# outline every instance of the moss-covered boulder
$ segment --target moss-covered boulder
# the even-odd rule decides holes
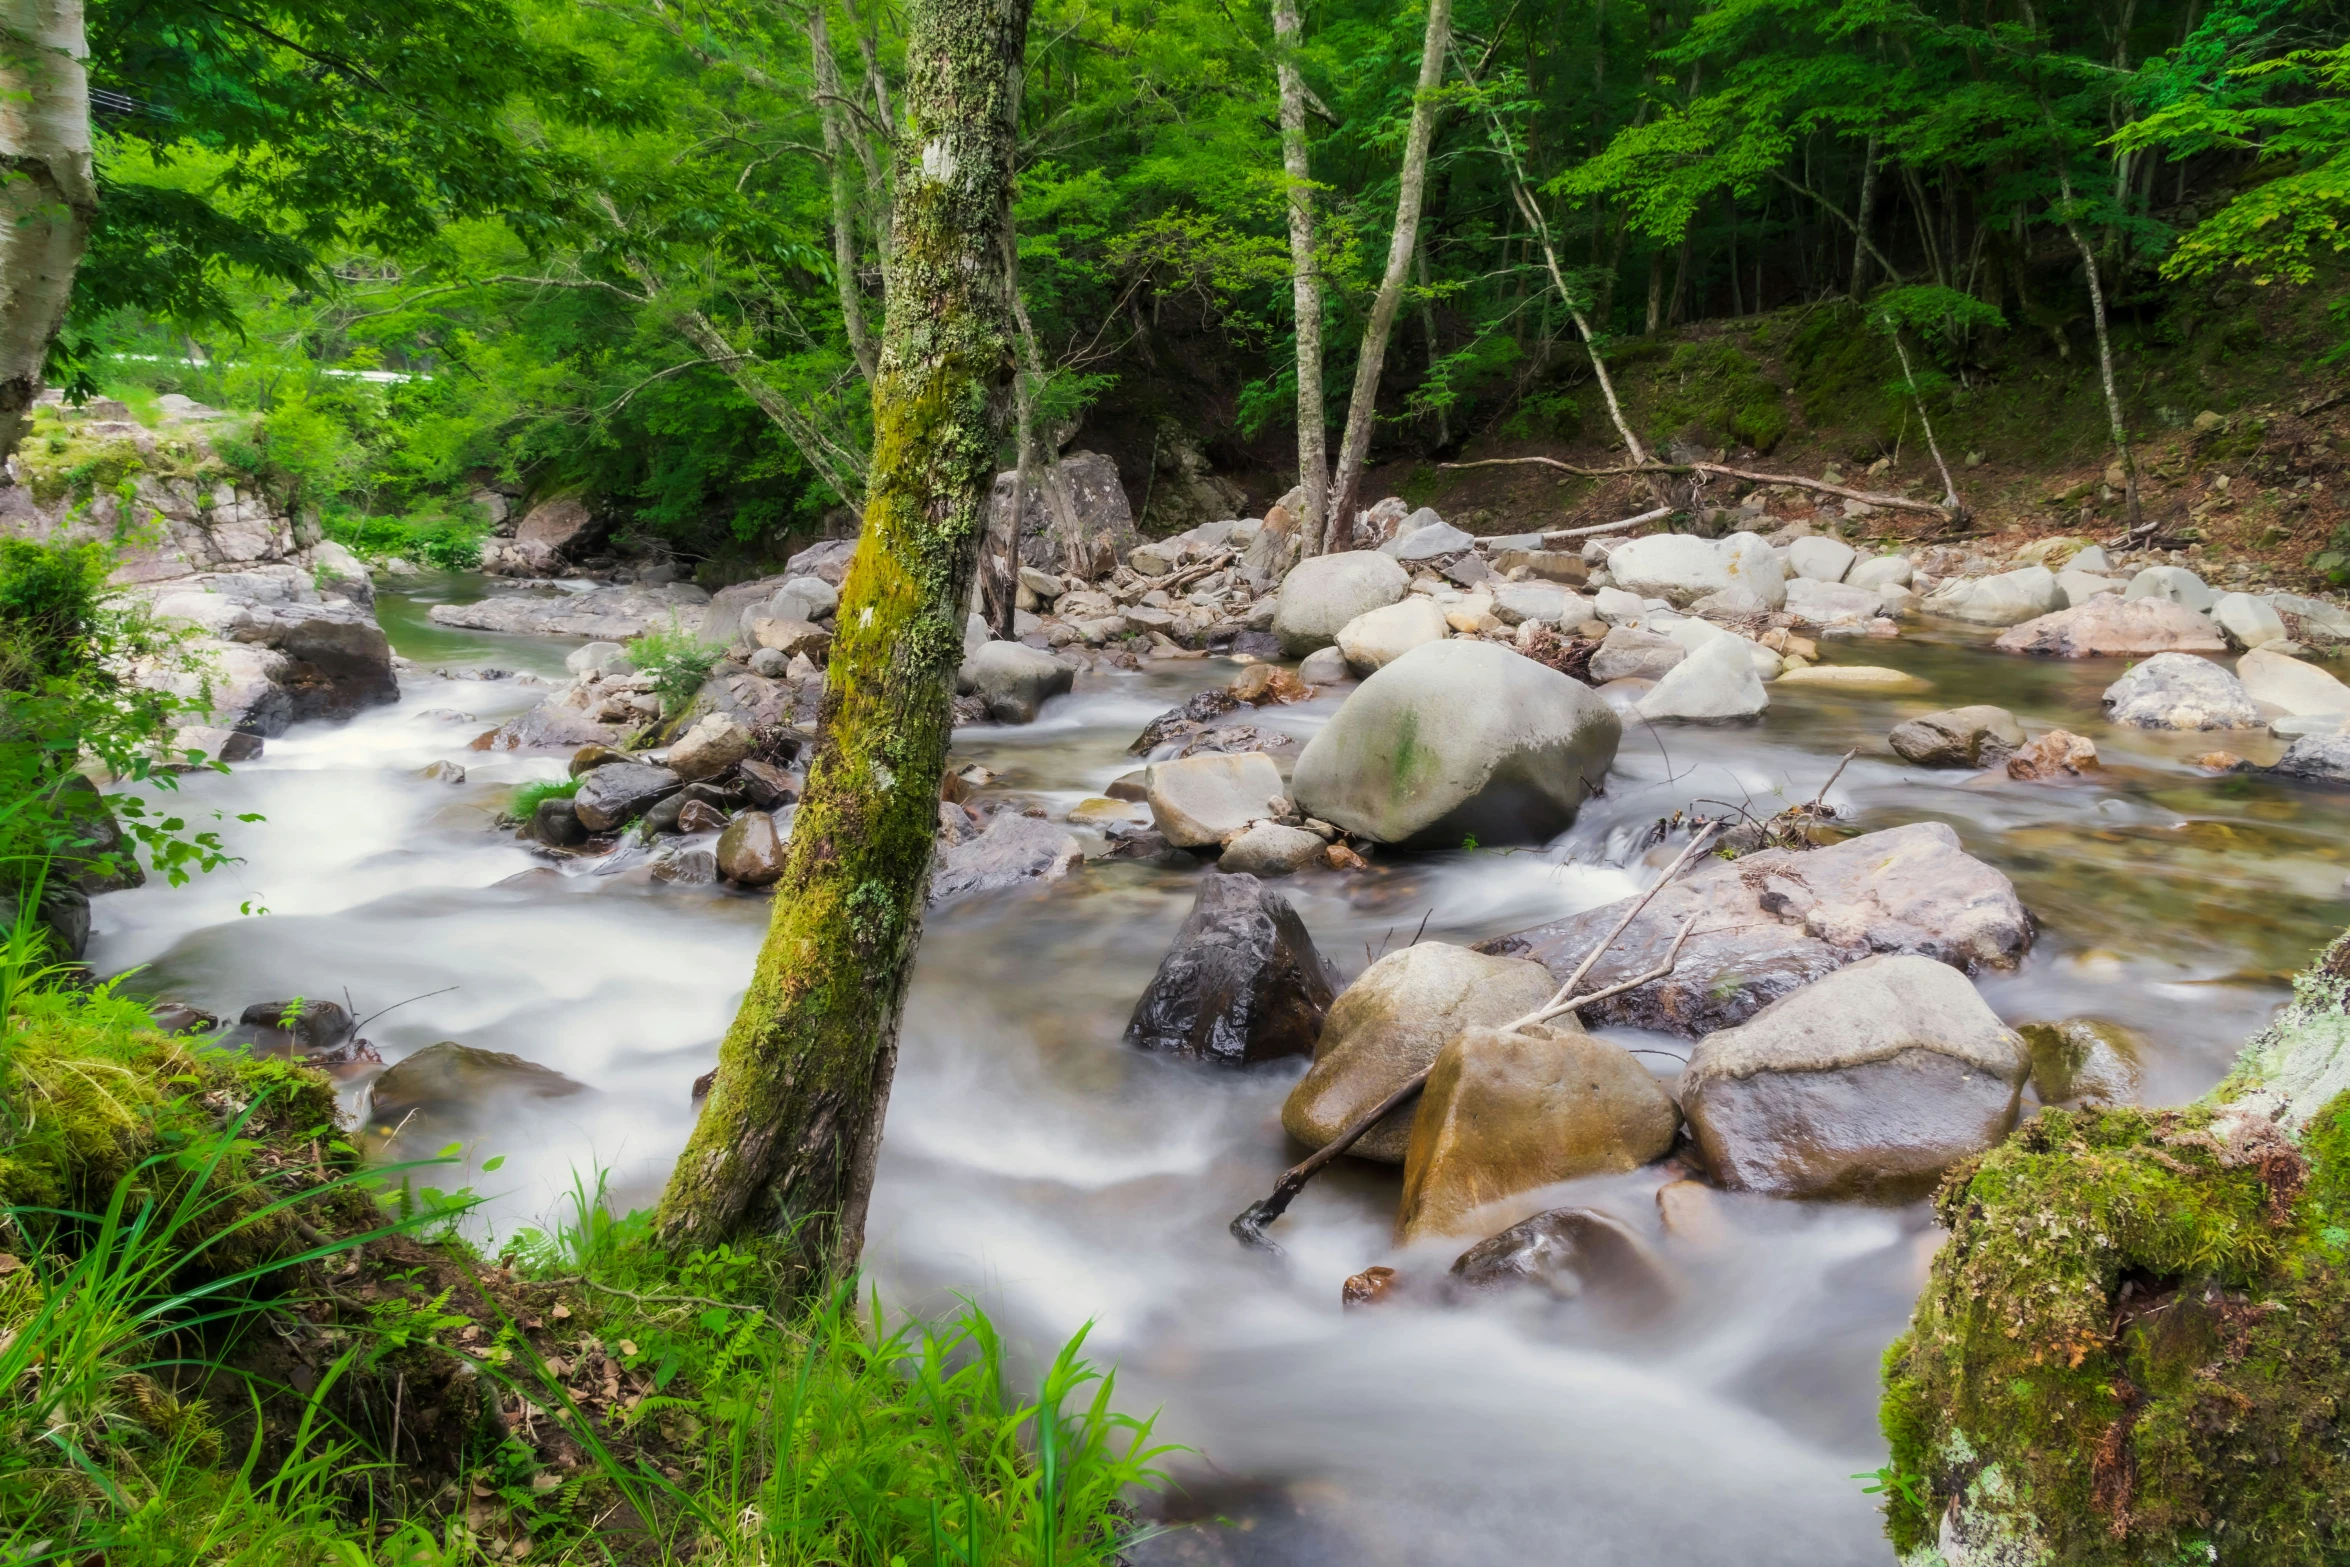
[[[2350,1561],[2350,1009],[2350,937],[2297,982],[2295,1000],[2204,1103],[2175,1112],[2109,1108],[2043,1112],[2001,1147],[1952,1172],[1937,1198],[1937,1216],[1949,1232],[1908,1332],[1887,1351],[1882,1419],[1891,1447],[1886,1507],[1893,1544],[1909,1567],[2216,1562],[2256,1567]]]

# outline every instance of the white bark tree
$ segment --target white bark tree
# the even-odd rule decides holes
[[[1287,192],[1290,247],[1292,255],[1297,387],[1297,443],[1303,515],[1296,523],[1296,537],[1313,543],[1323,539],[1327,525],[1329,489],[1321,331],[1322,294],[1316,252],[1316,234],[1306,128],[1306,89],[1295,59],[1303,28],[1296,0],[1273,0],[1272,13],[1276,37],[1280,133]]]
[[[1437,93],[1443,81],[1450,40],[1450,0],[1429,0],[1421,63],[1401,173],[1396,219],[1385,269],[1363,335],[1338,462],[1331,488],[1330,508],[1322,549],[1344,550],[1350,543],[1376,415],[1376,397],[1388,341],[1401,304],[1418,241],[1430,147],[1437,114]]]
[[[64,320],[74,278],[98,209],[88,112],[87,48],[81,0],[0,0],[0,460],[14,451],[27,422],[28,410],[41,390],[45,361]]]

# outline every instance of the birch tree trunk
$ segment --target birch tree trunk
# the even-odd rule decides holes
[[[1880,139],[1872,133],[1866,144],[1855,226],[1856,235],[1852,265],[1851,297],[1857,301],[1865,298],[1873,280],[1869,277],[1868,268],[1873,256],[1868,237],[1874,218],[1879,168]]]
[[[1429,0],[1422,57],[1401,174],[1396,220],[1383,276],[1364,330],[1332,492],[1324,548],[1339,551],[1350,543],[1376,412],[1375,403],[1385,352],[1418,242],[1428,160],[1450,36],[1450,0]]]
[[[830,42],[825,3],[812,6],[808,26],[820,121],[829,175],[836,282],[845,335],[864,381],[870,386],[875,377],[877,353],[864,312],[858,284],[858,254],[855,229],[855,211],[843,125],[844,105],[837,64]]]
[[[45,360],[65,317],[75,275],[97,208],[88,108],[87,49],[81,0],[0,0],[0,171],[0,320],[0,460],[14,452],[42,383]]]
[[[2115,376],[2104,289],[2095,254],[2072,211],[2074,195],[2069,173],[2060,168],[2060,189],[2066,208],[2065,228],[2081,258],[2090,295],[2103,392],[2109,418],[2110,435],[2124,475],[2126,518],[2132,533],[2143,529],[2138,473]]]
[[[1287,190],[1290,249],[1292,254],[1297,388],[1297,445],[1304,514],[1295,534],[1311,549],[1318,548],[1326,532],[1329,500],[1321,330],[1322,299],[1316,252],[1315,224],[1307,142],[1305,87],[1295,59],[1303,30],[1296,0],[1274,0],[1272,11],[1276,37],[1280,133]]]
[[[656,1231],[671,1248],[702,1247],[739,1236],[778,1236],[812,1276],[833,1276],[856,1266],[897,1047],[902,1004],[924,909],[967,597],[983,534],[1014,368],[1004,255],[1029,0],[910,0],[895,217],[873,402],[875,439],[861,538],[843,592],[810,778],[749,990],[721,1048],[716,1083],[662,1198]]]

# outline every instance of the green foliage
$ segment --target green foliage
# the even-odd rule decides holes
[[[665,716],[674,716],[693,700],[725,651],[722,644],[707,642],[676,624],[649,629],[627,643],[628,655],[636,671],[654,679]]]
[[[1745,445],[1767,454],[1785,435],[1790,425],[1782,389],[1764,375],[1760,366],[1747,352],[1729,342],[1679,343],[1649,381],[1651,405],[1638,414],[1665,441],[1687,437],[1706,445]]]
[[[540,803],[549,799],[574,798],[583,779],[574,778],[534,780],[517,787],[509,806],[509,814],[525,822],[531,819]]]

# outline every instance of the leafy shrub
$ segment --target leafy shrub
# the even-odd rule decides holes
[[[327,513],[322,522],[326,534],[368,560],[381,561],[397,557],[447,570],[468,570],[477,566],[491,526],[485,517],[440,511],[427,511],[409,515],[387,516]]]
[[[723,654],[721,645],[705,642],[673,621],[669,627],[651,629],[627,643],[629,656],[637,671],[654,679],[665,716],[682,710],[700,689]]]

